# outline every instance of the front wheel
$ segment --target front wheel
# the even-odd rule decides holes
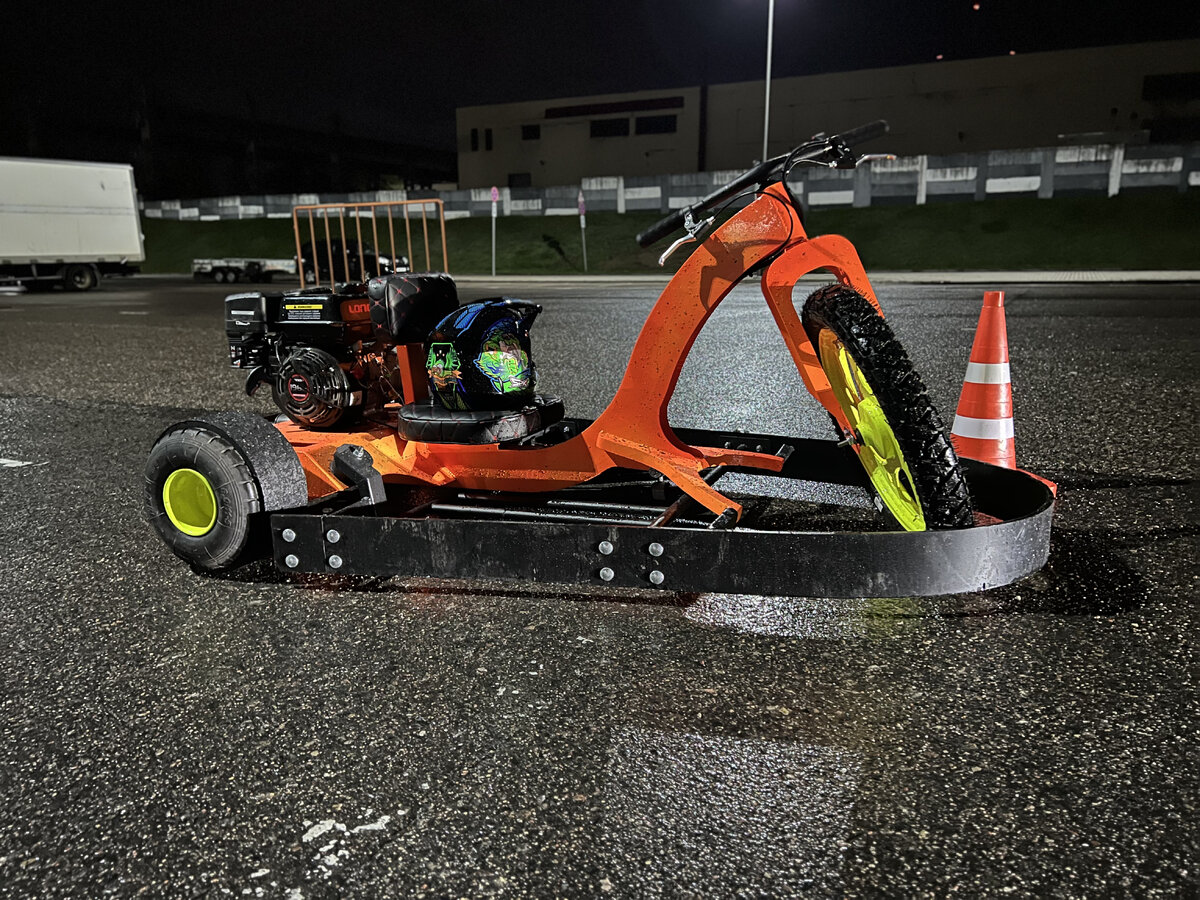
[[[881,315],[865,297],[840,284],[819,289],[806,300],[801,319],[850,428],[853,447],[884,507],[906,531],[967,527],[973,523],[972,505],[965,477],[942,420],[904,350]]]

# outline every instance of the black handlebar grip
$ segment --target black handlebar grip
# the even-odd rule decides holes
[[[659,220],[636,236],[636,241],[640,247],[648,247],[683,226],[685,214],[685,209],[680,209]]]
[[[852,147],[857,144],[881,137],[888,133],[889,127],[887,121],[881,119],[857,127],[837,135],[837,139],[846,145]]]

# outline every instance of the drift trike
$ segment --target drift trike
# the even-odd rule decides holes
[[[445,274],[392,274],[353,284],[276,294],[242,293],[225,300],[231,364],[247,371],[247,392],[269,385],[282,414],[276,423],[249,413],[222,413],[176,423],[157,440],[146,468],[145,499],[149,519],[174,552],[200,569],[221,570],[268,551],[283,572],[493,579],[793,596],[896,596],[959,593],[1007,584],[1040,568],[1047,560],[1053,495],[1031,474],[959,458],[917,372],[885,320],[854,247],[842,236],[809,237],[787,174],[799,164],[851,168],[861,162],[852,145],[887,132],[882,121],[836,136],[821,135],[757,166],[703,199],[662,219],[636,238],[643,247],[683,228],[661,261],[684,243],[699,243],[665,288],[642,328],[616,396],[594,422],[567,417],[561,399],[535,394],[529,328],[540,307],[505,298],[460,306],[453,281]],[[750,273],[760,273],[762,293],[806,387],[830,415],[837,433],[832,441],[671,427],[666,412],[685,360],[699,332],[723,298]],[[817,528],[804,515],[778,516],[778,505],[721,486],[723,477],[736,474],[865,488],[886,516],[854,527]],[[819,269],[837,280],[811,294],[798,314],[791,295],[799,277]],[[710,233],[718,209],[746,196],[753,199]]]

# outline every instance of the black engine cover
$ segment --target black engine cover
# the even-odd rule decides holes
[[[312,347],[300,347],[291,352],[281,363],[273,381],[273,397],[280,409],[298,424],[315,429],[331,428],[341,421],[349,408],[361,406],[363,399],[362,390],[342,367],[337,358],[327,351]]]

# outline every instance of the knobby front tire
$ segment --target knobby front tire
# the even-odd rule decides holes
[[[834,390],[837,401],[851,426],[854,448],[886,510],[906,530],[961,528],[973,525],[973,510],[967,482],[943,421],[905,351],[882,316],[865,297],[839,283],[819,289],[806,300],[801,320]]]

